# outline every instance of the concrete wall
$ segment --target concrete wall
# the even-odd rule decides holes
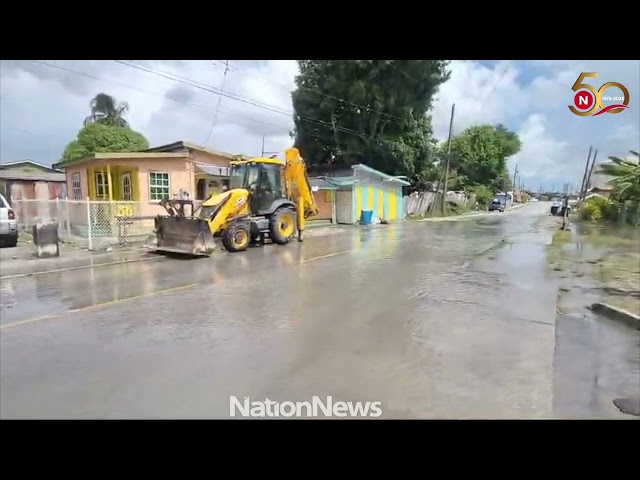
[[[313,217],[312,220],[332,220],[333,216],[333,190],[319,190],[313,193],[319,211],[318,215]]]

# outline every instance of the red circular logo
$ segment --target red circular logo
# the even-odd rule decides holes
[[[575,94],[574,99],[574,103],[577,109],[582,110],[587,110],[593,107],[594,103],[595,103],[595,99],[593,95],[590,91],[580,91]]]

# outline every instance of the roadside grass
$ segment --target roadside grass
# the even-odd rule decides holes
[[[562,280],[561,293],[574,288],[597,289],[605,302],[640,315],[640,235],[632,229],[625,229],[608,228],[597,225],[574,223],[571,230],[555,230],[547,249],[547,262],[552,275]],[[540,224],[554,230],[558,228],[557,222],[544,221]]]

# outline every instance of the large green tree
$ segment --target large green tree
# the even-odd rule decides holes
[[[89,123],[82,128],[78,133],[76,139],[72,141],[66,146],[62,155],[63,163],[92,155],[99,152],[132,152],[145,150],[149,148],[149,144],[146,138],[142,134],[127,127],[123,127],[107,125],[100,123]]]
[[[450,162],[452,167],[458,174],[458,188],[466,187],[471,189],[482,184],[495,190],[507,190],[512,186],[507,166],[507,161],[509,157],[519,152],[521,148],[521,142],[517,134],[508,130],[504,125],[481,125],[468,128],[461,134],[452,139],[451,157]],[[442,145],[440,149],[445,150],[446,145]]]
[[[292,95],[294,110],[296,144],[310,165],[333,164],[347,166],[357,163],[363,163],[392,174],[411,176],[416,182],[428,176],[435,160],[435,143],[432,136],[430,119],[427,115],[439,86],[449,78],[446,61],[434,60],[298,60],[300,73],[296,78],[296,89]]]

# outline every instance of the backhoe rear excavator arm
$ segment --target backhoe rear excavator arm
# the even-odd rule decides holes
[[[297,148],[290,148],[286,150],[285,157],[286,161],[284,171],[284,177],[287,197],[296,203],[297,207],[297,218],[298,240],[302,242],[305,225],[305,220],[310,217],[318,214],[318,209],[309,181],[306,169],[306,165]]]

